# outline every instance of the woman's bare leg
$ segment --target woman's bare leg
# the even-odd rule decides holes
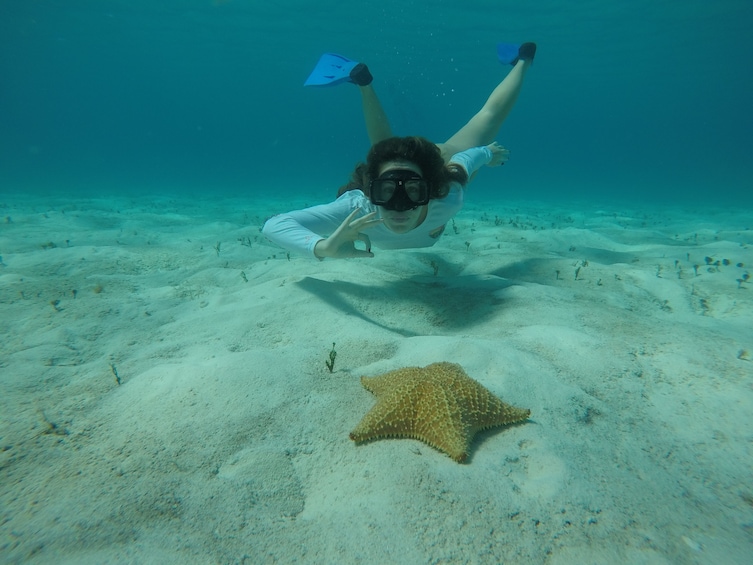
[[[438,144],[443,156],[447,160],[454,154],[472,147],[489,145],[496,137],[504,121],[512,109],[519,95],[522,88],[524,76],[533,61],[526,59],[520,59],[509,73],[493,91],[480,111],[471,118],[469,122],[443,144]]]
[[[370,141],[372,145],[393,136],[389,121],[373,87],[369,85],[359,87],[362,99],[362,103],[367,133]]]

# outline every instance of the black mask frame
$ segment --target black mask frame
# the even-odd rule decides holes
[[[405,169],[389,170],[377,179],[372,180],[370,184],[370,199],[373,204],[384,208],[388,210],[401,211],[411,210],[429,203],[430,199],[428,183],[414,171]]]

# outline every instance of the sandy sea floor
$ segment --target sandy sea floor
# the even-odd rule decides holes
[[[432,249],[378,252],[374,259],[320,262],[289,255],[264,240],[259,231],[265,217],[306,202],[156,198],[53,198],[0,195],[0,413],[0,561],[7,563],[229,563],[551,563],[744,564],[753,553],[753,280],[753,215],[750,210],[560,206],[521,202],[492,205],[471,202]],[[532,410],[527,423],[479,433],[465,465],[414,439],[390,439],[355,445],[347,435],[375,402],[358,377],[445,360],[455,362],[504,401]],[[336,343],[336,369],[330,374],[324,363]]]

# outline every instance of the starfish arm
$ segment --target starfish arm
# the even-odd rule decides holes
[[[447,454],[453,459],[458,462],[464,461],[468,455],[470,443],[473,435],[470,429],[457,420],[451,421],[438,416],[432,419],[426,419],[422,421],[422,425],[418,426],[413,437]]]
[[[530,415],[530,410],[518,408],[503,402],[497,398],[490,395],[478,408],[477,415],[474,421],[470,423],[473,430],[477,431],[500,426],[508,425],[526,420]]]
[[[367,414],[350,434],[351,439],[358,442],[387,437],[413,437],[413,415],[407,409],[407,405],[394,402],[388,397],[378,402]]]

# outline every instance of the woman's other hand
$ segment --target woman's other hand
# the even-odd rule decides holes
[[[495,141],[486,146],[492,152],[492,158],[488,164],[488,166],[500,166],[505,164],[509,159],[510,151]]]
[[[357,207],[343,222],[332,235],[317,242],[313,252],[319,258],[341,258],[364,257],[372,257],[370,238],[361,231],[373,227],[382,223],[382,219],[375,219],[377,212],[372,212],[358,218],[355,217],[361,213],[361,209]],[[358,249],[355,245],[356,241],[362,241],[366,249]]]

